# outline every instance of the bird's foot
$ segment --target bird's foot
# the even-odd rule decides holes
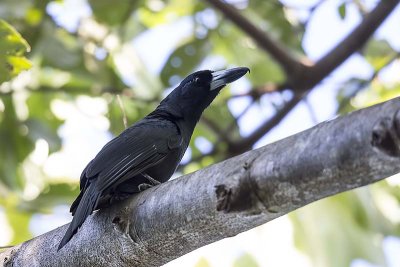
[[[138,186],[139,191],[141,192],[152,187],[160,184],[161,183],[157,180],[153,178],[149,175],[145,173],[140,173],[151,183],[143,183]]]
[[[152,187],[153,187],[153,185],[145,183],[143,183],[139,185],[138,188],[140,192],[141,192]]]

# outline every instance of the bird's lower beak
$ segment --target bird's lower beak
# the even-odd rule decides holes
[[[248,72],[250,72],[249,68],[245,67],[237,67],[239,68],[226,69],[228,70],[214,71],[212,74],[213,77],[210,86],[210,90],[220,89],[221,88],[229,83],[233,82],[237,80],[243,76]]]

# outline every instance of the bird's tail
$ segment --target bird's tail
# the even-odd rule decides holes
[[[74,212],[74,217],[58,247],[58,251],[66,244],[67,244],[84,222],[89,215],[94,211],[99,200],[101,193],[97,191],[95,183],[91,183],[85,191],[78,204]]]

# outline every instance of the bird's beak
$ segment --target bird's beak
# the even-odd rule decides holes
[[[229,83],[233,82],[237,80],[243,76],[248,72],[250,72],[249,68],[245,67],[237,67],[239,68],[234,68],[226,70],[216,71],[212,72],[212,76],[213,76],[210,86],[210,90],[213,90],[218,89],[224,86]]]

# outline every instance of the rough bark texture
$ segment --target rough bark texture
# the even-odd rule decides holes
[[[1,253],[0,260],[6,266],[158,266],[197,248],[224,238],[233,236],[269,221],[307,204],[325,197],[381,180],[400,171],[400,97],[387,102],[318,125],[310,129],[259,149],[254,150],[199,171],[150,189],[123,202],[90,216],[78,233],[58,254],[56,248],[67,227],[65,225]]]

